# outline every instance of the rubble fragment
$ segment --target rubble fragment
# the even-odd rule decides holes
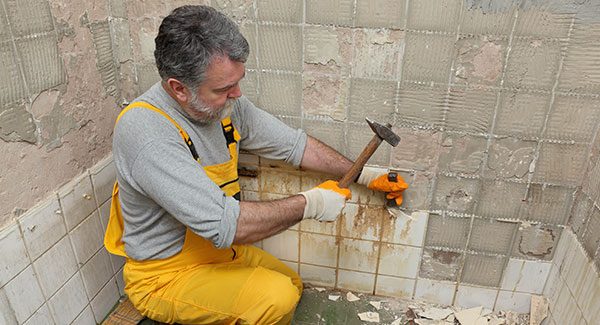
[[[359,313],[358,315],[360,319],[360,320],[364,321],[369,322],[379,323],[380,320],[379,315],[377,312],[365,312],[363,313]]]
[[[360,298],[359,298],[351,292],[348,292],[346,296],[347,300],[350,302],[352,302],[360,300]]]
[[[381,302],[379,301],[370,301],[369,304],[376,308],[378,311],[381,307]]]
[[[329,294],[328,299],[332,301],[337,301],[340,297],[339,295],[330,295]]]
[[[543,296],[532,295],[531,300],[530,325],[540,325],[545,318],[546,318],[549,304],[547,298]]]

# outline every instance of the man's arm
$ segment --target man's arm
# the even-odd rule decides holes
[[[302,220],[306,202],[304,195],[296,195],[284,199],[266,202],[240,202],[240,213],[237,225],[236,233],[233,243],[236,244],[251,243],[274,235],[292,226]],[[353,163],[333,149],[314,138],[307,136],[307,141],[303,156],[301,163],[301,167],[320,172],[331,174],[337,177],[341,177],[349,170]]]

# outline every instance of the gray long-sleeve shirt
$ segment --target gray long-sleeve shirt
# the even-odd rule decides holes
[[[124,232],[122,237],[127,255],[135,260],[165,259],[179,253],[183,246],[186,228],[210,241],[218,248],[228,248],[233,242],[240,210],[239,202],[231,197],[226,197],[224,193],[205,173],[201,165],[193,159],[189,150],[183,141],[176,126],[160,114],[145,108],[132,108],[124,114],[115,127],[113,139],[113,149],[119,192],[119,196],[124,222]],[[296,166],[300,164],[306,144],[306,134],[301,130],[294,130],[271,115],[257,108],[243,96],[237,100],[231,119],[241,137],[237,147],[270,159],[281,159]],[[223,163],[231,159],[220,122],[210,123],[193,122],[177,102],[167,93],[159,82],[134,101],[146,102],[162,110],[172,118],[188,133],[197,151],[202,165],[207,166]]]

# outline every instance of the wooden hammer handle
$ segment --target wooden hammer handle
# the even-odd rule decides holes
[[[343,188],[347,188],[353,183],[363,167],[379,146],[382,142],[382,139],[377,135],[375,135],[368,144],[359,156],[353,165],[350,169],[342,178],[339,182],[338,187]]]

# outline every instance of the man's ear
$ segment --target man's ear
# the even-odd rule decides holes
[[[175,99],[181,104],[187,104],[190,98],[190,91],[188,87],[184,85],[181,81],[173,78],[169,78],[166,83],[167,88],[171,95]]]

